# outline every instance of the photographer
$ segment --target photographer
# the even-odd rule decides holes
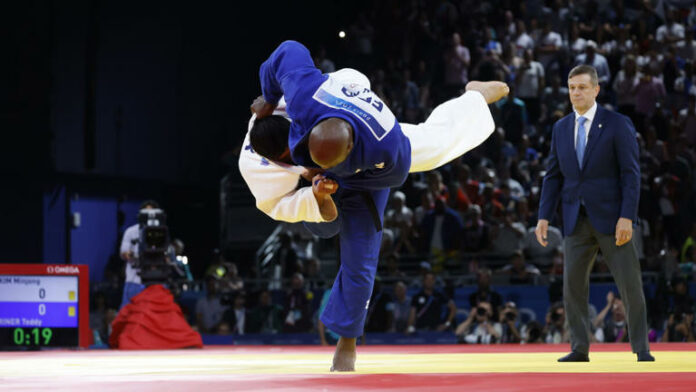
[[[459,342],[473,344],[492,344],[500,342],[502,331],[502,327],[500,323],[494,321],[492,308],[490,303],[486,302],[480,302],[476,308],[472,308],[467,319],[458,326],[455,332]]]
[[[696,324],[694,324],[694,312],[692,307],[682,306],[675,307],[673,312],[669,316],[665,330],[661,340],[664,342],[692,342],[696,341],[695,335],[696,333]]]
[[[607,295],[607,304],[594,319],[591,326],[596,329],[594,335],[597,341],[609,343],[614,342],[629,342],[626,319],[625,308],[622,299],[613,294],[610,290]],[[605,320],[608,313],[610,313],[609,319]]]
[[[502,332],[500,340],[500,343],[520,343],[522,339],[517,325],[518,321],[518,311],[514,302],[507,302],[500,313],[500,319],[499,321],[502,327]]]
[[[125,278],[122,300],[120,308],[122,308],[129,303],[131,298],[145,289],[140,276],[140,271],[137,265],[139,253],[138,252],[138,243],[140,239],[140,224],[136,223],[126,229],[123,235],[120,248],[120,255],[122,260],[126,261]],[[140,205],[140,210],[151,210],[159,208],[159,204],[153,200],[147,200]]]
[[[566,327],[565,311],[562,302],[556,302],[551,307],[546,316],[546,324],[543,331],[546,343],[566,343],[570,341],[569,332]]]

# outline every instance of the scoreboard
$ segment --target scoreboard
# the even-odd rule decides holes
[[[25,264],[0,264],[0,348],[82,347],[87,347],[89,343],[88,267],[83,265]]]

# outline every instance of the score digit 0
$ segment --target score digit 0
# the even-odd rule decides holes
[[[45,304],[39,304],[38,311],[39,315],[44,316],[46,312],[46,308]]]

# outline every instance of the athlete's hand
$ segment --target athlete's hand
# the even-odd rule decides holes
[[[313,178],[318,174],[322,174],[325,170],[318,168],[305,168],[305,170],[302,174],[301,176],[306,180],[310,182],[312,182]]]
[[[337,182],[328,178],[322,174],[318,174],[313,177],[312,182],[312,190],[315,196],[319,197],[328,196],[334,193],[338,190],[338,186]]]
[[[263,96],[260,96],[255,99],[250,108],[253,114],[254,112],[259,120],[260,119],[271,115],[277,106],[266,102]]]
[[[616,241],[616,246],[621,246],[627,243],[631,240],[632,236],[632,220],[625,218],[619,218],[616,227],[615,235]]]
[[[535,230],[536,237],[538,242],[544,247],[548,246],[547,238],[548,224],[548,220],[544,219],[539,219],[538,223]]]

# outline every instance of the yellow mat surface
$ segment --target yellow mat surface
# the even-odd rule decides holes
[[[241,351],[219,352],[183,350],[179,351],[95,352],[84,355],[77,353],[50,353],[46,356],[42,353],[4,356],[0,357],[0,378],[11,379],[26,377],[39,377],[93,375],[111,376],[124,375],[167,375],[294,374],[318,374],[327,373],[332,359],[332,353],[245,352]],[[445,373],[597,373],[696,372],[696,352],[684,351],[659,351],[653,353],[657,361],[652,363],[638,363],[634,354],[627,352],[598,352],[590,354],[591,363],[559,363],[555,360],[564,353],[417,353],[411,354],[359,353],[356,365],[357,373],[373,374],[382,373],[412,374]]]

